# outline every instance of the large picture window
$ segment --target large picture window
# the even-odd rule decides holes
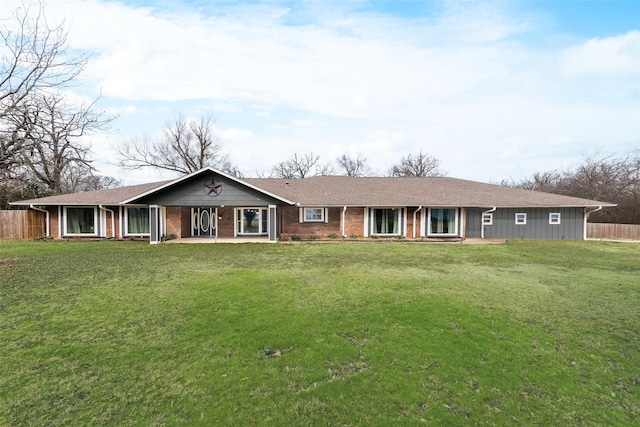
[[[92,207],[65,207],[65,235],[97,235],[96,231],[97,229],[97,221],[96,208]]]
[[[438,208],[436,209],[429,209],[429,235],[448,236],[452,236],[457,235],[457,209]]]
[[[239,208],[237,211],[237,234],[248,235],[258,235],[267,234],[268,230],[268,213],[267,209],[259,208]]]
[[[400,235],[400,209],[372,209],[372,235]]]
[[[127,207],[126,212],[126,230],[128,235],[147,235],[150,233],[149,220],[149,207]]]

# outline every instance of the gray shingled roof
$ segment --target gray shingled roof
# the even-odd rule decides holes
[[[161,186],[172,181],[162,181],[158,182],[123,187],[112,189],[100,190],[81,192],[20,201],[11,203],[14,205],[28,205],[32,204],[40,206],[51,205],[117,205],[126,200],[137,195]]]
[[[253,186],[280,197],[306,206],[328,207],[335,206],[374,206],[399,207],[405,206],[454,207],[580,207],[616,206],[610,203],[534,191],[518,189],[447,177],[409,178],[367,177],[355,178],[340,176],[319,176],[310,178],[300,179],[249,178],[241,180]],[[11,203],[17,205],[117,205],[172,182],[163,181],[114,189],[85,192],[27,200]]]
[[[340,176],[319,176],[305,179],[266,179],[256,178],[246,179],[247,182],[305,206],[386,206],[390,207],[411,206],[473,207],[562,207],[613,206],[613,204],[567,196],[513,188],[447,177],[409,178],[367,177],[355,178]]]

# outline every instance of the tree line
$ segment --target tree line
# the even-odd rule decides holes
[[[598,153],[585,156],[577,166],[564,170],[552,170],[541,172],[537,172],[517,182],[511,182],[503,181],[503,185],[532,190],[552,193],[608,202],[618,204],[615,208],[604,209],[591,215],[589,221],[615,223],[640,224],[640,148],[620,155]]]
[[[87,141],[88,137],[107,130],[117,116],[108,114],[99,107],[100,97],[86,102],[76,102],[66,91],[84,70],[89,59],[85,54],[73,55],[67,44],[68,34],[63,25],[50,26],[44,14],[43,6],[24,6],[14,11],[10,20],[3,20],[0,29],[0,182],[0,209],[7,209],[9,201],[82,191],[117,187],[122,184],[114,178],[101,175],[93,165],[91,146]],[[640,223],[640,149],[620,156],[596,155],[586,157],[575,167],[564,171],[554,170],[538,172],[518,182],[503,181],[502,185],[617,203],[618,207],[598,212],[590,218],[597,222]],[[185,174],[210,166],[237,177],[243,178],[242,170],[231,161],[215,131],[215,120],[210,112],[195,120],[179,114],[162,128],[156,136],[141,136],[116,147],[119,166],[125,169],[154,168]],[[371,170],[364,156],[344,154],[332,161],[324,161],[314,152],[296,153],[274,165],[269,173],[255,173],[259,176],[292,179],[323,175],[413,177],[445,176],[438,159],[422,151],[402,157],[382,173]]]

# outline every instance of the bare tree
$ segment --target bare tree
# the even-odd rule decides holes
[[[351,157],[344,154],[342,156],[336,159],[336,161],[341,170],[346,176],[353,177],[367,176],[371,170],[366,163],[367,159],[358,154],[356,158]]]
[[[83,71],[88,59],[86,55],[72,57],[68,56],[67,32],[62,24],[50,27],[44,13],[43,4],[32,6],[24,4],[13,13],[9,23],[13,22],[15,25],[4,24],[0,29],[0,37],[4,45],[0,59],[0,118],[2,118],[18,105],[29,95],[42,89],[60,87],[70,83]]]
[[[84,171],[84,176],[91,176],[95,170],[91,165],[92,161],[89,156],[91,146],[82,142],[84,137],[105,129],[116,116],[107,116],[97,108],[97,100],[87,105],[69,105],[62,93],[41,93],[27,96],[5,116],[5,121],[15,139],[20,140],[22,147],[18,157],[18,167],[14,171],[12,178],[24,181],[33,180],[40,182],[54,194],[60,194],[65,191],[64,183],[68,178],[66,174],[80,170]]]
[[[580,164],[576,167],[565,171],[535,172],[531,178],[526,178],[510,186],[572,196],[615,203],[617,207],[597,212],[589,218],[592,222],[640,223],[640,150],[635,150],[620,156],[596,154],[584,157]]]
[[[311,152],[301,155],[295,153],[287,160],[279,163],[272,168],[271,177],[278,178],[286,178],[291,179],[302,178],[319,175],[330,175],[333,173],[333,169],[330,164],[325,164],[320,162],[320,157]]]
[[[558,193],[564,185],[564,178],[562,173],[556,170],[550,170],[552,171],[540,172],[536,172],[530,177],[523,179],[517,183],[513,182],[513,180],[509,181],[502,181],[502,185],[544,192]]]
[[[121,181],[113,177],[95,174],[95,172],[92,168],[82,164],[73,164],[65,171],[63,182],[61,183],[62,193],[73,193],[81,191],[87,191],[108,189],[120,187],[122,185]]]
[[[447,174],[439,169],[439,160],[421,151],[417,154],[410,154],[402,159],[388,170],[388,176],[395,177],[433,177],[444,176]]]
[[[10,18],[3,21],[0,27],[0,38],[3,45],[0,49],[0,178],[6,179],[10,172],[21,165],[20,160],[24,141],[16,131],[15,121],[9,125],[6,121],[8,115],[13,115],[15,120],[14,109],[22,108],[28,97],[44,90],[63,87],[71,83],[83,70],[89,58],[85,55],[68,56],[67,33],[62,23],[51,27],[45,17],[43,5],[24,5],[12,12]]]
[[[159,139],[153,141],[147,135],[141,139],[134,139],[128,144],[119,146],[117,150],[120,157],[120,166],[129,169],[137,169],[148,167],[162,169],[187,174],[194,172],[205,167],[214,167],[236,176],[241,175],[237,166],[232,165],[227,154],[223,152],[222,145],[214,131],[215,120],[211,114],[204,115],[199,120],[187,119],[180,114],[171,122],[167,123]]]

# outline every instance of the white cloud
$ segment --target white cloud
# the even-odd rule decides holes
[[[563,53],[563,69],[567,75],[572,76],[592,73],[597,74],[630,75],[640,78],[640,31],[631,31],[623,35],[601,39],[592,39],[583,44],[569,48]]]
[[[246,141],[251,139],[253,137],[253,133],[249,130],[247,130],[236,128],[229,128],[225,129],[219,130],[219,134],[223,141],[228,142]]]
[[[442,159],[442,167],[452,175],[481,180],[501,180],[511,173],[521,177],[541,169],[555,168],[587,147],[636,147],[640,139],[638,120],[640,81],[640,30],[614,37],[579,41],[573,46],[548,49],[526,43],[525,35],[535,38],[536,24],[512,2],[444,1],[433,16],[404,18],[364,9],[355,3],[333,3],[331,8],[314,3],[288,3],[289,9],[270,2],[250,6],[236,3],[211,6],[215,13],[200,13],[172,3],[173,10],[129,6],[122,2],[47,0],[47,15],[71,23],[70,42],[74,48],[90,50],[97,57],[82,79],[92,86],[80,88],[94,97],[100,87],[111,108],[124,112],[118,137],[124,140],[151,125],[169,120],[177,109],[196,116],[208,108],[214,109],[222,140],[232,157],[246,173],[267,169],[295,152],[315,151],[329,161],[344,153],[365,155],[373,168],[382,172],[404,155],[422,150]]]

